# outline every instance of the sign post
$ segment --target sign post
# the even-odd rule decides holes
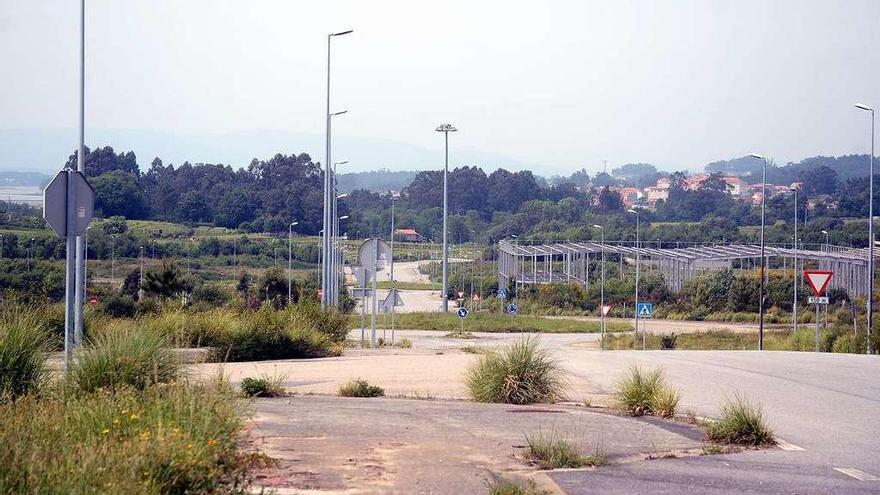
[[[77,315],[82,313],[81,302],[76,300],[77,287],[82,287],[83,281],[78,279],[78,274],[81,278],[84,270],[77,270],[76,255],[77,248],[76,239],[83,234],[94,216],[94,191],[82,172],[72,169],[66,169],[59,172],[43,190],[43,217],[58,236],[66,239],[65,333],[64,351],[65,355],[65,365],[69,364],[75,346],[82,342],[81,328],[77,328]]]
[[[815,351],[820,353],[819,334],[819,311],[822,304],[827,305],[829,301],[828,297],[822,295],[825,291],[833,275],[833,271],[815,270],[810,271],[803,271],[809,285],[816,296],[808,299],[808,303],[814,303],[816,307],[815,346]]]
[[[469,313],[468,309],[465,307],[459,307],[457,310],[457,315],[460,320],[461,326],[460,335],[463,335],[464,329],[464,322],[467,317]]]
[[[504,305],[504,301],[506,297],[507,293],[505,289],[500,287],[497,291],[497,298],[499,299],[500,309],[500,313],[503,313]]]
[[[601,335],[604,339],[606,331],[606,324],[605,320],[611,309],[613,305],[602,305],[600,309],[601,313]]]

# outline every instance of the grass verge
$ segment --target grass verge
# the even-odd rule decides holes
[[[94,393],[70,395],[56,394],[51,397],[26,396],[15,402],[0,406],[0,493],[116,493],[149,494],[188,493],[245,494],[255,469],[267,461],[259,455],[242,453],[238,449],[244,413],[229,392],[212,386],[196,386],[177,383],[149,386],[143,391],[123,387],[114,392],[103,390]]]
[[[773,433],[767,425],[764,419],[761,407],[751,403],[740,396],[735,396],[722,405],[722,413],[720,418],[709,423],[706,430],[707,436],[711,441],[720,443],[756,446],[773,445],[775,442]]]
[[[528,480],[525,485],[518,484],[508,480],[501,479],[493,482],[489,485],[489,495],[550,495],[550,492],[539,489],[534,481]]]
[[[471,397],[478,402],[520,404],[543,403],[551,403],[563,398],[567,382],[556,360],[539,347],[540,341],[537,337],[525,337],[499,350],[495,350],[482,355],[467,373],[466,382]]]
[[[464,323],[464,332],[551,333],[600,333],[600,321],[581,321],[574,319],[519,315],[514,317],[498,314],[471,312]],[[398,313],[395,320],[396,327],[417,330],[428,330],[459,333],[461,329],[461,322],[453,310],[449,313],[430,312]],[[631,324],[622,322],[607,322],[606,327],[609,332],[632,331]],[[379,328],[390,328],[390,321],[381,321],[377,323]],[[352,325],[359,320],[355,317],[351,317]]]

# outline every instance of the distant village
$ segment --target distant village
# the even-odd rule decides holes
[[[668,200],[672,184],[672,180],[668,177],[659,177],[654,185],[642,188],[627,186],[610,186],[609,189],[618,193],[625,207],[639,206],[652,209],[656,209],[658,202]],[[748,183],[740,177],[732,175],[727,175],[720,178],[727,184],[727,192],[735,199],[758,205],[762,202],[762,186],[760,182],[752,184]],[[793,189],[801,190],[802,183],[794,182],[786,185],[766,184],[768,199],[780,196],[787,196],[794,193]],[[837,209],[838,203],[831,195],[820,195],[807,199],[807,209],[813,209],[820,204],[829,209]],[[699,173],[685,177],[683,188],[690,191],[698,190],[705,181],[711,176],[707,173]]]

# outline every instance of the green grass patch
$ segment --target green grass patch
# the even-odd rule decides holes
[[[775,442],[773,433],[766,424],[761,407],[746,400],[740,396],[735,396],[722,405],[722,413],[720,418],[709,423],[706,429],[707,437],[713,442],[754,446],[773,445]]]
[[[563,372],[556,360],[549,355],[546,350],[539,348],[539,338],[528,337],[519,340],[499,350],[486,353],[469,369],[466,379],[466,384],[470,395],[475,401],[490,403],[530,404],[535,403],[551,403],[563,398],[567,382]]]
[[[526,435],[526,444],[525,457],[534,462],[542,469],[580,468],[587,466],[597,466],[607,464],[607,458],[599,452],[589,455],[582,455],[570,441],[554,434],[546,435],[540,433],[535,435]]]
[[[471,312],[464,322],[464,332],[471,332],[552,333],[597,333],[601,331],[600,321],[579,321],[574,319],[556,318],[546,318],[538,316],[512,316],[487,313]],[[395,318],[395,327],[416,330],[428,330],[460,333],[462,325],[454,310],[450,308],[450,313],[430,312],[402,313],[397,314]],[[630,331],[632,327],[630,323],[608,321],[606,325],[607,331],[612,332]],[[376,323],[381,328],[390,328],[390,321]],[[351,322],[355,321],[353,316]]]
[[[675,348],[681,350],[756,350],[758,346],[758,332],[735,332],[723,330],[712,330],[708,332],[675,334]],[[764,346],[766,350],[781,351],[815,351],[815,328],[809,325],[803,325],[795,335],[789,330],[780,330],[764,331]],[[858,339],[847,333],[836,330],[820,329],[820,350],[827,351],[864,353],[864,338],[855,343]],[[608,350],[642,350],[642,335],[627,334],[607,334],[602,342],[602,348]],[[663,349],[663,335],[647,334],[645,348],[652,350]]]
[[[632,366],[626,374],[617,381],[613,395],[614,402],[619,409],[633,416],[652,415],[663,417],[673,417],[680,398],[680,392],[667,384],[663,370],[658,368],[650,372],[645,372],[637,366]]]
[[[384,389],[378,386],[369,384],[367,381],[361,378],[350,380],[350,381],[340,386],[338,393],[340,397],[379,397],[384,396]]]
[[[67,396],[60,394],[42,398],[29,395],[13,403],[0,405],[0,493],[108,493],[153,494],[189,493],[240,494],[246,493],[256,467],[267,464],[264,457],[238,451],[244,411],[229,392],[213,386],[196,386],[177,383],[151,386],[142,391],[124,388],[113,393],[105,391]]]

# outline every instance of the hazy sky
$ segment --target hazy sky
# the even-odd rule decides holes
[[[818,154],[864,153],[868,144],[867,117],[851,107],[858,100],[880,108],[880,1],[510,1],[453,1],[87,0],[87,126],[102,129],[140,129],[188,133],[271,130],[323,134],[327,32],[353,27],[355,33],[333,40],[333,109],[350,109],[333,127],[343,137],[386,140],[440,151],[443,138],[432,130],[446,120],[457,126],[452,155],[461,150],[493,154],[567,173],[582,166],[596,171],[607,158],[610,167],[629,162],[650,162],[667,169],[699,167],[712,160],[759,152],[784,162]],[[0,0],[0,58],[4,66],[0,96],[0,129],[70,128],[71,150],[75,143],[77,96],[78,0]],[[320,139],[312,149],[303,150],[323,160]],[[395,164],[401,168],[425,168],[432,164]]]

